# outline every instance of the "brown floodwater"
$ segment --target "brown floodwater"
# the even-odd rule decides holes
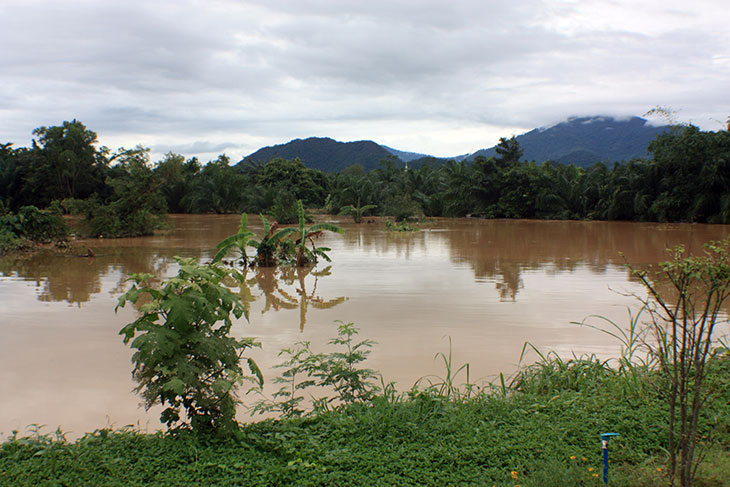
[[[664,249],[680,243],[699,251],[703,243],[730,236],[730,226],[721,225],[444,219],[421,224],[422,231],[406,234],[387,232],[382,222],[358,225],[333,217],[346,230],[343,235],[331,234],[319,238],[318,245],[331,247],[332,261],[310,270],[283,269],[249,272],[241,295],[250,308],[249,321],[239,320],[234,326],[236,335],[257,337],[263,348],[252,353],[272,384],[279,351],[301,340],[311,340],[314,351],[324,351],[327,340],[336,334],[337,320],[357,323],[361,336],[378,342],[365,366],[381,371],[386,382],[395,381],[403,391],[421,377],[444,372],[434,355],[448,350],[451,337],[454,365],[470,363],[471,380],[491,381],[501,372],[514,373],[525,342],[563,355],[593,353],[601,357],[615,356],[620,345],[605,334],[573,324],[591,315],[602,315],[622,324],[628,321],[627,307],[638,308],[630,293],[645,294],[624,266],[624,259],[640,267],[668,259]],[[132,388],[130,352],[117,332],[136,315],[131,306],[114,311],[130,273],[150,272],[162,277],[176,273],[175,256],[211,259],[217,242],[236,231],[240,219],[234,215],[172,215],[171,229],[153,237],[79,241],[78,246],[91,248],[97,256],[92,259],[42,252],[32,255],[0,259],[0,435],[6,436],[14,429],[24,433],[30,424],[43,424],[49,432],[60,426],[72,438],[101,427],[132,424],[146,431],[159,428],[157,409],[146,414]],[[261,221],[251,216],[252,229],[260,234]],[[246,405],[258,398],[243,396]]]

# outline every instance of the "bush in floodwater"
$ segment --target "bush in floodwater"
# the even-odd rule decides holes
[[[124,237],[145,236],[152,235],[155,229],[164,227],[164,217],[146,208],[129,209],[121,202],[116,201],[109,204],[100,204],[91,202],[86,209],[85,219],[89,229],[89,235],[95,237],[115,238]]]
[[[0,250],[14,250],[27,247],[32,243],[47,243],[65,240],[68,236],[68,228],[63,219],[61,210],[57,203],[42,211],[34,206],[22,206],[17,213],[7,213],[0,216]]]
[[[403,232],[414,232],[419,230],[419,228],[415,226],[411,225],[406,221],[400,221],[399,223],[395,223],[390,220],[386,220],[385,224],[386,228],[390,231]]]
[[[130,278],[134,285],[120,298],[118,307],[123,307],[127,301],[140,304],[141,316],[120,330],[126,343],[136,350],[132,358],[134,364],[133,375],[138,384],[137,390],[145,400],[146,409],[157,403],[166,406],[159,419],[169,427],[177,426],[182,422],[181,409],[185,410],[189,426],[196,432],[214,431],[228,433],[236,429],[235,410],[237,402],[236,387],[245,380],[254,378],[245,374],[241,365],[243,353],[249,348],[260,346],[251,338],[236,338],[230,335],[232,325],[231,312],[238,319],[247,312],[238,296],[222,284],[223,280],[231,277],[240,281],[243,277],[240,273],[214,264],[200,265],[193,259],[177,258],[180,268],[176,277],[170,278],[158,289],[149,284],[150,274],[134,274]],[[263,377],[256,363],[249,357],[247,366],[259,384],[263,384]]]

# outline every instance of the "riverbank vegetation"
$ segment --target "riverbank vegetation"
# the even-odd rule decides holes
[[[379,169],[368,172],[355,163],[339,173],[327,173],[307,168],[301,161],[277,159],[264,163],[245,161],[233,165],[225,154],[206,164],[171,153],[153,164],[149,160],[149,150],[142,147],[112,151],[105,147],[97,148],[97,135],[76,120],[52,127],[40,127],[34,131],[35,140],[31,148],[13,148],[11,143],[0,144],[0,198],[4,206],[14,213],[27,204],[45,208],[56,200],[66,212],[83,214],[88,224],[87,233],[98,236],[146,235],[154,231],[164,213],[265,213],[281,224],[297,222],[296,200],[301,200],[307,208],[324,208],[332,214],[347,212],[358,222],[367,211],[401,220],[419,216],[607,220],[730,223],[730,134],[727,130],[703,131],[693,126],[679,126],[659,136],[648,148],[653,157],[612,164],[598,163],[586,168],[549,162],[521,162],[521,149],[514,139],[502,139],[495,158],[477,157],[473,162],[439,161],[406,170],[396,158],[384,158]]]
[[[630,380],[639,380],[644,390],[625,386],[629,377],[591,356],[562,361],[552,357],[524,370],[518,383],[483,388],[470,384],[446,388],[435,379],[433,386],[398,394],[391,387],[381,388],[372,398],[297,416],[245,424],[226,437],[203,436],[186,429],[149,434],[128,427],[117,430],[99,429],[70,444],[53,435],[36,434],[15,436],[0,446],[0,482],[9,485],[298,485],[400,485],[601,486],[600,432],[613,431],[622,434],[611,442],[611,486],[651,487],[668,485],[666,456],[668,409],[664,394],[653,385],[657,377],[639,367]],[[723,486],[730,476],[728,384],[730,377],[730,355],[717,351],[710,360],[713,394],[705,409],[699,432],[705,457],[693,486]]]

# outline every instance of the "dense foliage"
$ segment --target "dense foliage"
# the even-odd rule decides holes
[[[15,213],[5,211],[0,205],[0,253],[24,249],[36,244],[62,242],[67,238],[69,230],[62,216],[60,207],[52,204],[48,209],[40,210],[34,206],[23,206]]]
[[[232,324],[231,313],[238,319],[244,314],[245,309],[238,296],[221,283],[225,278],[244,279],[238,272],[214,264],[200,265],[193,259],[178,259],[179,269],[177,276],[169,279],[158,289],[148,282],[153,276],[149,274],[132,275],[133,286],[119,299],[119,306],[124,306],[127,301],[140,304],[141,315],[121,330],[125,342],[136,350],[132,358],[134,365],[133,374],[147,409],[156,404],[161,404],[164,408],[159,419],[169,427],[185,425],[200,433],[232,431],[235,427],[236,387],[242,383],[246,376],[241,364],[243,354],[247,349],[258,345],[252,338],[235,338],[231,333]],[[248,358],[249,371],[262,383],[261,373],[255,362]]]
[[[407,169],[393,156],[382,159],[378,168],[368,172],[356,161],[339,173],[328,173],[308,168],[298,159],[274,159],[265,163],[245,161],[233,166],[225,154],[204,165],[197,160],[170,153],[160,162],[149,164],[147,148],[121,149],[114,153],[105,148],[95,148],[96,134],[75,120],[58,127],[41,127],[33,133],[38,137],[31,147],[14,149],[11,144],[0,144],[0,201],[13,212],[30,203],[42,208],[59,199],[67,211],[85,211],[93,235],[115,236],[149,234],[159,223],[157,217],[167,211],[195,213],[265,213],[281,224],[297,222],[296,200],[301,200],[306,207],[325,208],[333,214],[346,210],[358,221],[366,210],[401,219],[421,216],[568,219],[728,223],[730,219],[730,134],[728,130],[702,131],[693,126],[678,126],[658,136],[649,146],[651,159],[637,159],[610,166],[600,162],[587,168],[550,162],[521,162],[522,150],[515,138],[501,140],[493,157],[476,157],[473,162],[446,161]]]

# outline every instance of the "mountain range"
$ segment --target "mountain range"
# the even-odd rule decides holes
[[[660,134],[667,130],[669,126],[653,126],[644,119],[639,117],[620,119],[604,116],[572,117],[567,120],[549,127],[538,128],[515,137],[524,151],[522,161],[535,161],[539,163],[549,161],[586,167],[600,161],[610,163],[648,157],[647,146]],[[339,142],[329,138],[314,137],[305,139],[296,139],[284,144],[265,147],[245,157],[241,162],[266,162],[275,158],[291,159],[300,158],[307,167],[328,172],[338,172],[351,165],[359,164],[367,171],[378,168],[384,158],[394,158],[402,164],[417,167],[425,163],[439,164],[449,160],[472,161],[479,156],[489,157],[497,155],[495,147],[478,150],[474,153],[446,158],[438,158],[424,154],[397,150],[368,140],[352,142]]]

